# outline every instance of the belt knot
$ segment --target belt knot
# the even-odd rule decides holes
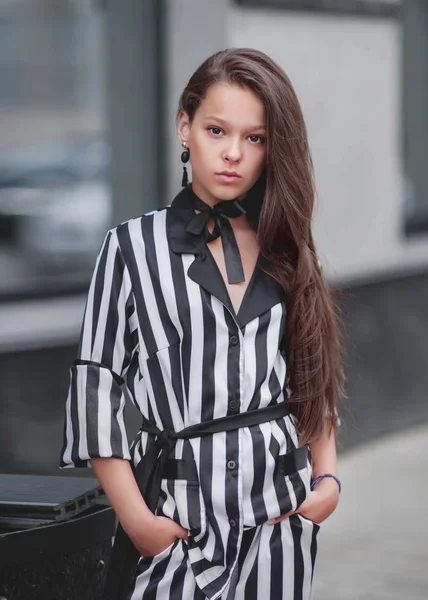
[[[170,449],[175,445],[176,439],[175,430],[166,428],[159,433],[156,439],[156,445],[159,450]]]

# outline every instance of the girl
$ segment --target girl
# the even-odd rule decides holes
[[[335,431],[338,423],[336,404],[344,396],[337,313],[317,260],[311,229],[314,193],[311,161],[303,115],[289,79],[277,64],[258,50],[236,49],[215,53],[198,68],[182,93],[178,114],[178,136],[183,148],[183,189],[168,207],[125,222],[108,232],[99,255],[88,298],[77,359],[72,367],[61,467],[92,466],[120,521],[103,597],[118,600],[215,599],[232,600],[309,600],[320,524],[337,506],[340,486],[336,471]],[[129,451],[123,416],[125,400],[123,385],[143,417],[142,426]],[[188,185],[186,163],[190,158],[193,182]]]

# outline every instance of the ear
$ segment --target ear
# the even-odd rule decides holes
[[[178,136],[180,143],[187,141],[189,136],[190,130],[190,120],[188,115],[186,111],[180,110],[178,114],[177,121],[177,130]]]

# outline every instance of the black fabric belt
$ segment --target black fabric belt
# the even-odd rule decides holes
[[[168,460],[168,456],[178,439],[189,439],[207,436],[218,432],[234,430],[243,427],[247,427],[279,419],[290,413],[286,401],[274,405],[207,421],[187,427],[178,432],[169,429],[161,430],[152,422],[144,419],[141,430],[156,436],[155,440],[149,445],[144,455],[134,470],[134,475],[139,488],[149,509],[155,513],[161,487],[161,481],[166,475],[165,470],[180,475],[188,474],[187,461],[173,463]],[[104,589],[103,600],[125,600],[140,556],[132,542],[119,523],[117,529],[108,567]],[[292,464],[286,468],[294,468]]]

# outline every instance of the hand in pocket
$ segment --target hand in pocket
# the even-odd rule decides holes
[[[149,523],[145,522],[141,524],[128,534],[140,555],[145,557],[154,556],[160,553],[173,543],[178,538],[187,539],[188,535],[187,530],[182,527],[172,519],[166,517],[153,515],[153,519]]]
[[[320,487],[310,492],[310,493],[304,502],[300,505],[296,511],[285,514],[268,521],[268,523],[273,525],[293,514],[300,514],[316,524],[320,524],[333,513],[337,505],[339,497],[339,494],[336,482],[332,482],[336,485]]]

